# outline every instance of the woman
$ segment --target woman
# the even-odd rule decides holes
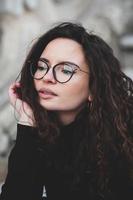
[[[2,188],[1,200],[37,200],[42,199],[44,186],[46,191],[45,197],[49,200],[66,200],[70,199],[77,200],[129,200],[133,199],[133,98],[133,81],[123,73],[119,62],[113,54],[112,50],[100,37],[88,32],[80,25],[67,22],[58,25],[53,28],[40,37],[34,45],[28,55],[22,69],[20,82],[12,84],[9,89],[10,102],[20,117],[17,126],[17,136],[16,143],[10,155],[9,160],[8,173],[4,184]]]

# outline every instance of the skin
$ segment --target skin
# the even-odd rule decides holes
[[[40,58],[44,58],[48,60],[51,67],[47,74],[40,80],[34,80],[35,87],[38,93],[40,103],[45,109],[50,110],[56,111],[58,115],[60,120],[63,124],[67,124],[74,120],[74,119],[83,107],[90,97],[89,92],[89,78],[88,74],[85,73],[78,70],[68,82],[63,84],[56,81],[53,76],[52,70],[52,66],[56,65],[56,64],[64,61],[68,61],[76,64],[83,70],[88,72],[89,71],[85,58],[81,45],[75,41],[70,39],[62,38],[58,38],[53,40],[46,46],[46,47],[42,53]],[[38,92],[42,89],[50,90],[56,94],[56,96],[49,93],[42,93]]]

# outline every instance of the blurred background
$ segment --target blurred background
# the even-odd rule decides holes
[[[15,80],[22,66],[24,60],[30,48],[38,36],[57,23],[64,21],[81,22],[89,31],[93,31],[104,39],[107,43],[111,45],[114,50],[116,55],[121,62],[124,72],[133,79],[133,0],[61,0],[0,0],[0,184],[4,181],[7,171],[8,156],[13,145],[16,135],[16,121],[14,116],[14,112],[9,103],[8,96],[8,88],[11,82]]]

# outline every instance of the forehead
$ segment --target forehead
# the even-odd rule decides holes
[[[69,46],[70,50],[72,48],[81,48],[81,45],[76,41],[72,39],[66,38],[59,37],[61,38],[56,38],[52,40],[47,44],[46,48],[49,47],[53,46],[53,45],[57,47],[58,45],[58,47],[64,45],[65,44],[68,49]]]
[[[84,53],[81,45],[77,42],[71,39],[65,38],[57,38],[49,42],[42,53],[41,57],[45,57],[45,58],[50,60],[52,63],[52,60],[56,58],[59,61],[67,60],[72,61],[76,60],[80,62],[83,62],[85,59]]]

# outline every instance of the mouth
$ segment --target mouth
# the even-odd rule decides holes
[[[58,95],[51,90],[47,89],[40,89],[38,92],[39,96],[44,99],[49,99],[54,97]]]

